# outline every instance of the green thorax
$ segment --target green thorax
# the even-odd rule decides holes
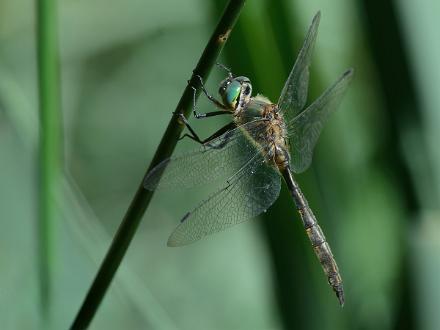
[[[243,122],[247,122],[262,118],[263,117],[263,113],[266,106],[271,104],[270,100],[264,96],[262,95],[257,95],[249,100],[249,101],[239,115],[241,117],[241,121]]]

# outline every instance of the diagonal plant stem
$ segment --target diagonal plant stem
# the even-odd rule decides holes
[[[94,316],[120,264],[137,229],[141,219],[151,200],[153,192],[144,189],[142,180],[105,257],[96,276],[72,325],[71,329],[82,329],[87,328]],[[200,75],[205,81],[210,72],[226,42],[246,0],[230,0],[222,16],[204,50],[189,82],[176,108],[175,113],[183,113],[187,118],[192,108],[194,91],[190,86],[198,86],[199,81],[196,76]],[[160,162],[171,155],[184,128],[177,115],[173,116],[164,134],[147,172]],[[201,90],[197,90],[196,97],[197,99]]]
[[[40,121],[39,142],[39,195],[38,254],[39,279],[40,287],[40,302],[43,319],[47,322],[50,315],[51,279],[51,263],[53,247],[53,239],[52,234],[54,222],[57,216],[57,211],[55,199],[59,192],[58,188],[62,158],[61,147],[62,136],[60,106],[57,30],[56,0],[39,0],[37,4],[37,39],[39,106]]]

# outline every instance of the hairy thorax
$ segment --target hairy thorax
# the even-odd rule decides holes
[[[287,131],[284,119],[282,115],[279,111],[278,106],[265,97],[260,95],[253,98],[238,112],[234,113],[235,121],[239,126],[252,121],[259,120],[257,124],[261,129],[252,128],[255,133],[251,134],[252,138],[261,146],[267,160],[269,162],[281,170],[285,168],[289,162]]]

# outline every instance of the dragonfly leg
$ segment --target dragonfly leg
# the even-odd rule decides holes
[[[185,133],[185,134],[178,139],[178,140],[182,140],[184,137],[188,137],[197,142],[202,144],[203,143],[200,139],[197,134],[193,129],[186,118],[182,113],[173,113],[173,114],[178,116],[181,121],[189,131],[191,133],[189,134]]]
[[[216,65],[221,68],[227,72],[229,77],[232,78],[233,78],[233,75],[231,70],[229,70],[231,69],[227,67],[221,63],[217,62]]]
[[[231,114],[232,113],[228,110],[212,111],[214,112],[203,113],[197,112],[196,99],[196,93],[197,89],[193,86],[190,87],[194,90],[193,97],[193,116],[197,119],[202,119],[219,115],[227,114]]]
[[[231,112],[229,111],[223,110],[219,110],[221,111],[216,111],[205,113],[198,113],[194,115],[196,119],[202,119],[219,115],[231,114]]]
[[[196,75],[197,78],[199,79],[202,90],[206,97],[219,108],[230,113],[229,108],[219,101],[209,93],[205,87],[203,80],[203,79],[200,75]]]
[[[231,130],[235,129],[237,126],[235,122],[230,122],[230,123],[224,126],[217,131],[209,137],[203,141],[203,144],[206,144],[219,137]],[[227,138],[220,144],[215,147],[217,148],[221,148],[228,142],[229,138]]]
[[[230,123],[221,128],[213,134],[207,138],[203,140],[201,140],[197,134],[191,126],[188,121],[183,115],[179,113],[179,118],[190,132],[190,134],[185,133],[184,135],[179,138],[179,140],[183,139],[183,138],[187,137],[195,141],[200,144],[203,144],[208,143],[214,139],[220,136],[230,130],[235,128],[236,124],[233,122]]]

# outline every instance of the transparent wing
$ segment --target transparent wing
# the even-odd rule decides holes
[[[277,170],[265,163],[262,153],[256,153],[241,170],[228,180],[223,187],[204,201],[192,211],[185,215],[180,224],[170,236],[168,242],[168,246],[179,246],[188,244],[200,239],[205,236],[218,232],[258,215],[270,207],[277,198],[280,191],[280,178]]]
[[[257,120],[243,125],[227,132],[196,150],[164,160],[151,170],[144,179],[144,187],[149,190],[162,189],[173,189],[173,190],[198,186],[211,182],[217,179],[226,179],[230,177],[235,173],[257,153],[259,152],[252,141],[243,134],[244,130],[256,136],[264,129],[261,125],[261,120]]]
[[[330,87],[316,100],[305,110],[296,117],[287,123],[290,147],[291,151],[291,165],[294,172],[298,173],[302,172],[308,168],[312,160],[312,153],[322,129],[329,116],[339,105],[353,75],[353,70],[349,69],[341,75],[335,83]]]
[[[280,109],[287,121],[294,118],[304,108],[307,98],[309,79],[309,68],[312,54],[317,34],[317,31],[320,19],[320,11],[314,17],[304,42],[290,74],[281,93],[278,103]]]

